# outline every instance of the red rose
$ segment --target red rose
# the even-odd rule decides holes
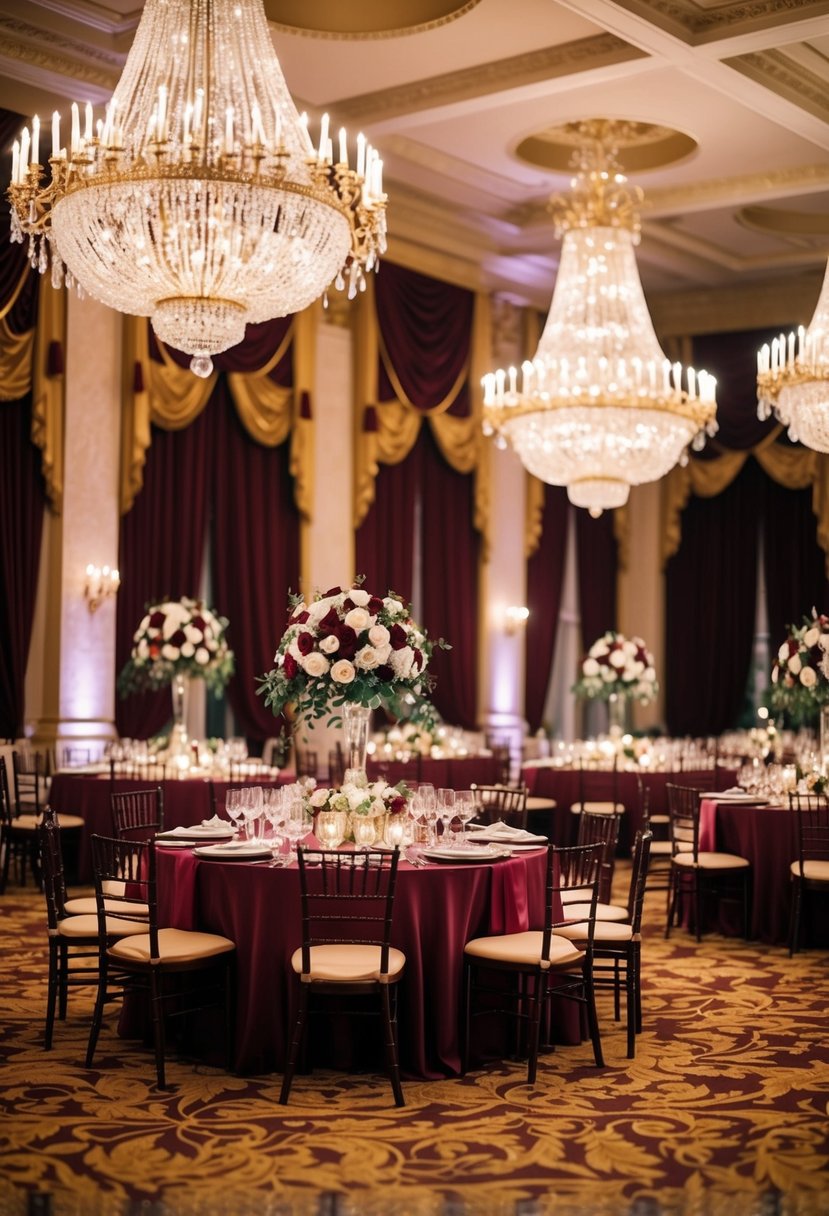
[[[296,644],[299,651],[304,656],[310,653],[314,648],[314,637],[310,632],[306,631],[299,634],[296,640]]]
[[[206,627],[206,623],[204,619],[200,616],[195,616],[192,621],[192,624],[197,628],[202,630]]]
[[[149,626],[153,628],[162,628],[163,625],[166,618],[164,612],[159,610],[151,614],[149,622]]]
[[[329,598],[337,596],[342,593],[342,589],[338,586],[337,586],[327,590],[322,598]]]
[[[383,609],[383,601],[380,597],[372,596],[367,606],[367,610],[370,615],[376,615]]]
[[[419,670],[422,669],[423,663],[423,655],[421,650],[415,647],[414,652],[414,657],[412,667]]]
[[[399,795],[393,799],[389,805],[389,812],[392,814],[401,814],[405,809],[407,804],[405,798],[401,795]]]
[[[399,624],[393,624],[390,630],[390,643],[393,650],[400,650],[408,645],[408,635],[406,630]]]
[[[290,653],[286,653],[283,658],[283,668],[285,675],[288,679],[292,679],[296,676],[298,669],[298,665],[295,659]]]
[[[298,623],[302,624],[307,622],[309,619],[309,612],[306,610],[302,612],[291,618],[292,623]]]
[[[319,623],[319,632],[323,635],[334,633],[340,624],[340,618],[335,608],[333,606]]]
[[[351,627],[340,623],[332,632],[339,640],[338,658],[345,659],[352,659],[356,653],[358,639],[355,630]]]
[[[170,643],[175,646],[181,647],[187,639],[186,635],[183,630],[179,630],[174,633],[170,639]]]
[[[159,658],[160,654],[161,648],[159,644],[154,642],[150,644],[149,649],[149,657],[154,660]]]
[[[349,596],[343,603],[342,608],[343,615],[345,615],[356,607],[355,603],[354,603]]]
[[[394,673],[392,668],[387,664],[382,664],[374,669],[374,674],[377,680],[381,683],[390,683],[394,678]]]

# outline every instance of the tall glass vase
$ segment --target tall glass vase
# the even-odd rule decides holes
[[[608,697],[609,732],[611,736],[618,737],[630,731],[630,699],[615,693]]]
[[[185,755],[188,749],[187,716],[190,687],[190,677],[183,673],[176,673],[171,682],[172,712],[172,726],[168,751],[173,756]]]
[[[345,781],[353,781],[357,775],[365,776],[366,758],[371,716],[371,710],[363,706],[355,704],[346,704],[342,710],[344,759],[345,765]]]

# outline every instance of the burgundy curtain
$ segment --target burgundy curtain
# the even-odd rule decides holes
[[[614,533],[614,517],[612,511],[605,512],[597,519],[592,518],[586,510],[576,510],[577,573],[581,625],[582,643],[585,651],[606,631],[616,628],[616,593],[618,558],[618,548]]]
[[[415,513],[421,470],[418,444],[398,465],[380,465],[375,484],[375,499],[356,535],[356,573],[365,575],[365,587],[381,595],[392,589],[410,602],[413,592],[413,572],[415,533]]]
[[[752,330],[696,336],[693,340],[693,361],[695,366],[706,370],[717,378],[717,420],[719,429],[713,444],[709,443],[703,453],[716,455],[717,449],[746,450],[761,442],[778,424],[774,417],[762,422],[757,419],[757,351],[780,331]]]
[[[154,427],[144,472],[144,485],[133,506],[121,521],[119,556],[121,587],[117,598],[116,663],[119,672],[129,656],[134,633],[149,601],[198,594],[202,573],[209,496],[214,490],[210,483],[211,457],[213,446],[211,423],[213,412],[209,403],[196,420],[183,431],[167,431]],[[143,739],[159,732],[171,716],[170,691],[166,690],[132,695],[116,703],[116,721],[120,735]]]
[[[525,715],[532,733],[541,726],[554,655],[564,575],[567,541],[568,502],[566,488],[546,485],[542,521],[542,533],[539,547],[527,563],[527,604],[529,611],[526,633]]]
[[[455,472],[443,459],[429,430],[424,427],[418,442],[422,460],[423,559],[422,563],[423,625],[433,638],[442,637],[452,644],[452,651],[435,650],[429,667],[437,681],[433,699],[444,720],[471,730],[477,725],[478,593],[479,537],[473,525],[474,477]]]
[[[3,454],[3,474],[0,478],[0,738],[15,738],[22,734],[24,715],[24,690],[36,595],[45,497],[40,452],[31,442],[31,394],[21,401],[0,403],[0,450]]]
[[[240,421],[225,383],[220,381],[210,403],[215,425],[212,566],[214,604],[229,618],[228,640],[235,654],[236,672],[227,689],[228,698],[247,738],[260,742],[278,732],[275,720],[256,692],[256,678],[272,668],[275,648],[284,628],[288,591],[299,591],[300,573],[299,518],[294,499],[294,486],[289,467],[290,446],[287,442],[275,448],[263,447],[250,438]]]
[[[829,612],[829,589],[825,569],[826,556],[817,541],[817,523],[812,508],[812,488],[793,490],[785,488],[766,477],[764,486],[765,502],[763,531],[767,609],[771,656],[776,653],[790,623],[800,624],[803,616],[810,614],[813,606],[820,612]]]
[[[731,485],[714,498],[693,497],[683,512],[681,548],[668,562],[666,577],[666,651],[665,670],[666,708],[669,731],[676,736],[716,734],[735,725],[746,686],[752,653],[755,620],[759,522],[763,504],[763,477],[751,458]]]

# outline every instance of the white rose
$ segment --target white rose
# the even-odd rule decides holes
[[[308,625],[315,627],[327,614],[334,601],[333,597],[328,597],[312,603],[308,609],[309,617]]]
[[[161,657],[166,660],[173,661],[177,660],[180,656],[179,648],[169,643],[165,643],[161,649]]]
[[[331,676],[334,681],[341,684],[349,684],[355,679],[355,669],[351,662],[342,658],[331,666]]]
[[[816,646],[820,637],[820,631],[815,625],[805,633],[804,640],[806,646],[810,648]]]
[[[817,682],[817,675],[815,671],[811,666],[803,667],[800,673],[800,683],[809,689],[815,686]]]
[[[365,607],[369,602],[371,597],[369,593],[362,589],[358,588],[354,588],[348,592],[348,596],[356,607]]]
[[[339,640],[335,635],[330,635],[320,640],[319,645],[319,649],[326,654],[331,654],[339,649]]]
[[[780,647],[778,653],[778,657],[781,662],[786,662],[788,658],[789,652],[788,643],[784,642]]]
[[[324,788],[318,788],[310,795],[310,804],[314,807],[322,807],[326,802],[329,795],[329,790]]]
[[[313,651],[300,660],[302,666],[306,673],[313,678],[318,678],[328,672],[330,664],[323,654]]]
[[[601,670],[602,679],[606,682],[612,682],[617,679],[617,673],[613,667],[606,667]]]
[[[148,657],[149,653],[149,645],[145,638],[137,642],[136,652],[139,657],[144,658]]]
[[[628,640],[623,643],[622,650],[628,656],[633,657],[636,653],[637,647],[633,641]]]
[[[162,635],[164,639],[168,639],[179,629],[180,621],[169,612],[165,617],[162,628]]]
[[[414,659],[414,652],[411,647],[407,646],[391,652],[389,662],[396,677],[403,679],[409,677]]]
[[[389,643],[390,635],[389,631],[382,625],[376,624],[369,629],[368,637],[370,644],[376,648],[380,648]]]
[[[210,656],[209,651],[204,647],[198,647],[195,652],[195,659],[198,664],[205,665],[209,662]]]
[[[379,663],[377,652],[372,646],[364,646],[355,654],[355,666],[360,669],[368,671],[377,667]]]
[[[368,612],[363,608],[359,607],[355,607],[348,612],[345,617],[345,624],[355,630],[358,634],[369,627],[371,623],[371,618]]]
[[[183,631],[189,643],[198,644],[202,639],[202,630],[189,623],[183,626]]]
[[[789,671],[796,676],[801,670],[802,664],[800,656],[796,653],[789,659],[788,664]]]
[[[610,656],[609,663],[616,668],[621,668],[625,666],[626,658],[622,650],[614,650]]]
[[[295,636],[291,641],[286,651],[298,662],[301,663],[303,656],[298,646],[297,641]]]
[[[405,613],[405,607],[402,602],[392,597],[386,597],[383,601],[383,605],[386,612],[392,616],[398,616]]]
[[[771,677],[772,683],[775,684],[778,682],[779,674],[779,669],[775,666],[772,670]]]
[[[384,664],[388,662],[391,651],[391,646],[389,642],[384,645],[375,648],[377,656],[378,664]]]
[[[648,666],[642,674],[642,678],[643,682],[652,683],[655,679],[655,671],[652,666]]]
[[[138,635],[145,633],[149,627],[150,623],[150,615],[146,614],[142,619],[139,625],[137,632]]]
[[[601,655],[606,653],[606,647],[603,639],[598,639],[591,647],[588,653],[590,657],[598,658]]]
[[[819,645],[825,652],[829,650],[829,634],[821,634],[819,641]]]
[[[600,670],[598,662],[594,658],[588,657],[583,664],[583,674],[588,678],[597,676]]]
[[[181,653],[182,657],[187,658],[193,657],[196,649],[192,642],[187,641],[181,645]]]

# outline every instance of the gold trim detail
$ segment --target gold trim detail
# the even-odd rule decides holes
[[[422,33],[450,24],[476,7],[481,0],[396,0],[392,5],[386,0],[351,0],[347,5],[340,0],[265,0],[266,17],[274,28],[289,33],[322,39],[343,40],[376,40]]]

